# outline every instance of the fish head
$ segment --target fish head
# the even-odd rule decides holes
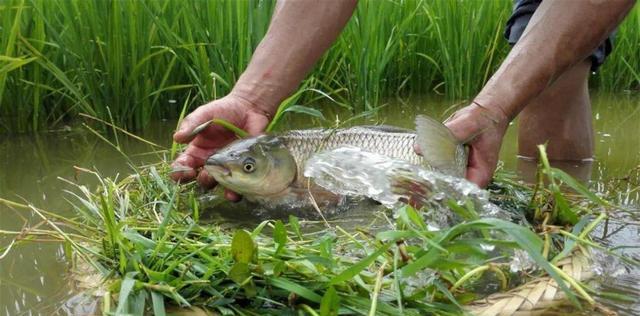
[[[286,190],[296,178],[297,166],[294,159],[280,138],[264,135],[261,136],[235,141],[208,158],[205,164],[205,169],[217,182],[226,188],[250,198],[254,196],[268,196],[277,194]]]

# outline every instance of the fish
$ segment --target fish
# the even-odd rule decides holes
[[[405,161],[450,175],[464,178],[467,162],[468,152],[463,143],[456,139],[449,129],[440,122],[430,117],[420,115],[415,119],[416,131],[388,125],[370,125],[336,129],[319,129],[293,130],[274,135],[264,135],[236,140],[212,155],[206,160],[204,168],[220,185],[241,195],[248,200],[265,205],[280,205],[306,201],[310,192],[316,199],[319,195],[322,200],[331,200],[332,194],[313,184],[313,180],[304,176],[305,163],[315,154],[345,146],[357,147],[366,151]],[[415,152],[414,144],[422,150],[420,155]]]

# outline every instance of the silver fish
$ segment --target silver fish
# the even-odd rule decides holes
[[[345,146],[355,146],[367,151],[406,161],[412,164],[425,166],[447,174],[462,177],[466,169],[467,153],[464,147],[442,123],[425,116],[418,116],[416,120],[416,131],[390,126],[360,126],[342,129],[322,129],[294,130],[278,135],[264,135],[235,141],[213,155],[206,161],[205,168],[221,185],[242,195],[247,199],[265,204],[276,204],[290,203],[304,199],[305,193],[311,190],[322,195],[321,189],[313,185],[312,179],[305,178],[303,174],[306,161],[316,153]],[[415,154],[414,143],[421,149],[422,155]]]

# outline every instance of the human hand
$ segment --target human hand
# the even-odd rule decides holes
[[[497,165],[501,144],[509,122],[508,117],[500,110],[492,110],[473,102],[472,104],[459,110],[448,119],[445,124],[451,131],[456,138],[465,142],[470,147],[467,167],[466,178],[470,181],[475,183],[481,187],[486,187],[492,178]]]
[[[217,185],[215,181],[202,167],[208,157],[224,146],[236,139],[235,134],[223,127],[215,124],[210,125],[196,135],[192,134],[194,129],[204,123],[214,118],[225,120],[246,131],[253,136],[261,134],[270,121],[268,114],[243,98],[231,94],[201,106],[184,118],[178,130],[173,136],[174,140],[179,143],[189,143],[186,149],[176,159],[172,164],[174,171],[170,176],[176,181],[190,181],[194,179],[204,188],[211,188]],[[238,200],[239,196],[233,192],[225,191],[225,198],[232,200]]]

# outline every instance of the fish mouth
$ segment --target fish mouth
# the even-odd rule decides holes
[[[224,161],[215,155],[214,155],[207,159],[207,160],[205,164],[205,168],[210,175],[215,175],[230,176],[231,174],[231,170],[224,166]]]

